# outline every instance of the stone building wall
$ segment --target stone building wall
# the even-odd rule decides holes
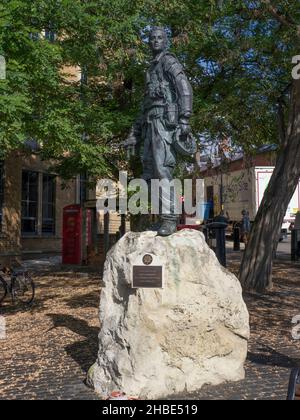
[[[43,174],[49,173],[49,163],[42,162],[37,154],[29,157],[24,157],[16,152],[7,158],[4,163],[4,178],[2,218],[2,227],[0,235],[0,264],[10,265],[21,259],[22,254],[31,253],[60,253],[62,245],[62,236],[63,208],[68,205],[76,203],[78,197],[76,181],[69,182],[66,188],[62,188],[62,183],[60,179],[56,177],[55,184],[55,233],[50,235],[42,234],[41,228],[42,218],[41,202],[42,198],[41,187],[42,178]],[[38,227],[36,234],[28,235],[21,234],[21,223],[22,181],[22,171],[31,171],[38,172],[39,176],[39,188],[38,211],[37,223]]]

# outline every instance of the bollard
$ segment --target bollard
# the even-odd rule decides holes
[[[209,229],[213,231],[215,236],[216,242],[216,247],[215,252],[218,259],[221,265],[225,267],[227,266],[226,255],[226,235],[225,231],[228,224],[224,222],[213,222],[208,225]]]
[[[204,226],[202,231],[204,235],[206,243],[208,244],[209,242],[209,228],[208,230],[207,226]]]
[[[109,250],[110,244],[110,234],[109,230],[110,222],[110,215],[108,211],[104,216],[104,256],[106,259],[106,256]]]
[[[291,233],[291,260],[294,261],[298,261],[300,258],[300,230],[296,229],[293,229]]]
[[[233,250],[236,251],[240,251],[241,247],[240,246],[240,229],[239,227],[235,227],[233,231],[233,237],[234,245]]]

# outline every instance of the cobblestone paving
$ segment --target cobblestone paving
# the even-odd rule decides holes
[[[95,393],[84,385],[85,376],[88,369],[96,360],[97,350],[97,336],[99,331],[98,312],[100,285],[100,278],[96,276],[79,276],[75,274],[61,273],[47,273],[35,277],[37,289],[36,304],[29,310],[18,307],[13,307],[9,301],[1,308],[0,315],[5,316],[7,327],[7,340],[0,340],[0,358],[1,362],[0,379],[0,399],[96,399]]]
[[[0,399],[98,399],[94,392],[85,386],[84,381],[87,370],[94,363],[97,353],[97,337],[99,329],[98,314],[98,305],[100,286],[100,278],[92,274],[81,277],[77,274],[61,272],[47,272],[35,276],[37,287],[37,296],[35,305],[29,310],[18,307],[13,307],[9,301],[0,309],[0,315],[4,316],[7,324],[7,338],[0,341]],[[281,260],[275,266],[275,285],[273,290],[263,295],[247,294],[245,298],[251,315],[251,328],[252,332],[246,369],[246,380],[235,383],[225,384],[216,387],[206,386],[199,392],[169,397],[183,399],[286,399],[288,380],[291,367],[300,366],[300,341],[293,340],[291,334],[292,325],[291,321],[294,316],[300,314],[300,267]],[[238,261],[233,261],[230,266],[233,271],[237,269]]]

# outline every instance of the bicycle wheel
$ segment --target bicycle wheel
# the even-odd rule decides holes
[[[16,276],[12,278],[12,292],[14,299],[15,299],[22,303],[30,305],[33,302],[35,294],[35,286],[33,281],[30,276],[26,273],[25,274],[19,275]]]
[[[5,281],[0,276],[0,305],[3,302],[7,294],[7,286]]]

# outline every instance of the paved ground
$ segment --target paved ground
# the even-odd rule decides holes
[[[291,257],[291,236],[288,236],[288,237],[278,244],[277,255],[277,257],[285,257],[286,259],[290,259]]]
[[[97,351],[97,337],[99,329],[98,314],[98,309],[100,286],[100,278],[93,274],[89,275],[64,271],[55,273],[47,272],[35,277],[37,289],[36,303],[30,311],[17,307],[13,307],[8,301],[1,310],[0,314],[6,318],[7,340],[0,340],[0,358],[1,362],[0,379],[0,399],[96,399],[95,394],[83,384],[87,370],[96,359]]]
[[[290,235],[281,242],[279,242],[276,254],[276,257],[281,260],[285,259],[290,261],[291,257],[291,237]],[[233,242],[228,240],[226,243],[226,247],[229,252],[233,249]],[[242,252],[244,249],[244,245],[242,242],[240,245]]]
[[[25,310],[19,307],[14,307],[8,302],[1,308],[0,315],[4,316],[7,324],[7,338],[0,341],[0,399],[97,399],[96,395],[84,385],[85,375],[90,365],[95,361],[97,352],[97,337],[99,328],[98,317],[98,305],[100,286],[100,278],[95,274],[75,273],[71,270],[60,271],[58,261],[53,264],[45,264],[43,273],[35,276],[37,287],[37,298],[32,310]],[[252,332],[246,369],[246,380],[233,384],[226,384],[216,387],[206,386],[200,391],[191,395],[179,395],[183,399],[285,399],[290,368],[294,366],[300,366],[300,341],[293,340],[291,334],[292,325],[291,321],[294,316],[300,314],[300,265],[292,265],[286,260],[280,260],[275,267],[275,286],[273,291],[262,295],[249,294],[245,297],[251,316],[251,326]],[[237,270],[239,257],[239,253],[230,255],[231,270]]]

